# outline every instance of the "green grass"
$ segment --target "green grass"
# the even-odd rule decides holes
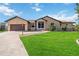
[[[79,56],[79,45],[76,44],[76,39],[78,39],[79,37],[79,33],[75,32],[50,32],[46,33],[37,35],[25,36],[20,37],[24,45],[27,50],[28,54],[31,56]]]
[[[7,30],[1,30],[0,28],[0,32],[3,32]]]
[[[4,32],[5,31],[0,31],[0,32]]]

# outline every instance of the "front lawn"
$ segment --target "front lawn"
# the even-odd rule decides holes
[[[0,32],[4,32],[5,31],[0,31]]]
[[[76,44],[76,39],[78,39],[79,37],[79,33],[75,32],[47,32],[49,33],[38,34],[38,35],[24,36],[20,37],[24,45],[27,50],[28,54],[31,56],[79,56],[79,45]]]
[[[5,30],[0,30],[0,32],[5,32]]]

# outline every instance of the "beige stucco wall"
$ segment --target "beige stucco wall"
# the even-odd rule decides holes
[[[61,28],[60,28],[60,22],[57,21],[47,17],[44,18],[45,20],[41,19],[37,21],[37,30],[49,30],[51,25],[51,23],[54,23],[54,26],[56,26],[56,30],[61,30]],[[38,23],[39,21],[43,21],[44,22],[44,28],[38,28]],[[46,21],[45,20],[46,20]]]
[[[29,27],[28,25],[29,30],[34,31],[35,31],[35,25],[36,27],[35,22],[36,21],[30,21]],[[34,24],[34,27],[32,27],[32,24]]]
[[[25,29],[27,32],[28,28],[28,22],[19,18],[15,18],[7,22],[8,28],[8,32],[10,29],[10,24],[25,24]]]
[[[47,24],[46,24],[45,28],[49,30],[49,29],[51,25],[51,23],[54,23],[54,26],[56,26],[56,30],[61,30],[60,27],[60,22],[47,17],[43,18],[47,20]]]
[[[54,23],[54,25],[56,28],[56,30],[62,30],[62,27],[63,29],[66,25],[66,23],[61,23],[60,25],[60,22],[55,20],[48,17],[43,18],[45,19],[45,20],[41,19],[37,21],[37,30],[49,30],[51,26],[51,23]],[[73,23],[67,23],[67,30],[74,30],[72,29],[73,27]],[[44,23],[44,28],[38,28],[38,23],[39,21],[43,21]],[[48,21],[45,21],[46,19]]]
[[[66,23],[68,24],[65,23],[61,25],[61,28],[64,28],[67,24],[67,30],[73,30],[74,26],[73,28],[73,23]]]
[[[71,23],[67,25],[67,30],[71,30],[70,31],[74,29],[72,28],[74,28],[72,23]]]

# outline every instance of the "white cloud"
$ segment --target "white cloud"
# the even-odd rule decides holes
[[[73,3],[64,3],[65,5],[69,5]]]
[[[41,4],[37,3],[34,5],[39,7],[39,5]]]
[[[5,5],[9,5],[9,3],[2,3]]]
[[[63,10],[65,11],[60,11],[59,13],[51,15],[48,15],[56,19],[61,20],[71,21],[75,21],[77,18],[77,14],[74,14],[70,16],[68,16],[67,11]]]
[[[0,5],[0,13],[1,13],[7,16],[19,15],[20,13],[15,11],[15,10],[8,7],[4,5]]]
[[[42,10],[39,3],[36,3],[34,7],[31,8],[36,11],[37,11],[37,12]]]
[[[32,9],[34,9],[36,11],[41,11],[41,8],[37,7],[32,7]]]
[[[66,19],[72,21],[76,21],[77,19],[78,14],[74,14],[74,15],[66,17]]]
[[[4,5],[7,6],[11,4],[9,3],[0,3],[0,5]]]

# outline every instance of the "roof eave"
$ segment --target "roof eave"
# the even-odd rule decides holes
[[[17,17],[25,21],[30,22],[20,17],[16,16],[14,17],[13,17],[5,21],[6,22],[7,22]]]

